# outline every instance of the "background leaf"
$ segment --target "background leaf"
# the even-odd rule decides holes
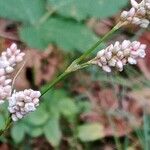
[[[76,113],[77,115],[78,109],[73,100],[74,99],[68,98],[64,98],[62,99],[61,99],[60,103],[59,101],[60,110],[63,115],[67,117],[73,117]]]
[[[30,26],[23,26],[25,27],[21,28],[20,33],[21,39],[25,42],[31,47],[38,48],[42,49],[45,48],[51,43],[58,45],[58,47],[62,48],[65,50],[78,50],[82,51],[85,49],[89,48],[89,46],[93,44],[97,39],[97,38],[93,32],[84,25],[73,21],[61,19],[59,18],[52,18],[40,26],[36,27]]]
[[[28,123],[32,125],[37,126],[44,124],[48,119],[49,115],[46,111],[44,105],[45,104],[41,104],[36,111],[29,114],[24,120],[28,122]]]
[[[27,133],[32,137],[38,137],[43,134],[43,130],[42,127],[33,126],[29,126],[27,127],[28,129]]]
[[[85,124],[78,127],[78,136],[80,140],[85,142],[86,141],[92,141],[97,140],[103,137],[104,137],[104,131],[103,126],[98,123],[92,123],[88,124]]]
[[[88,17],[93,17],[100,18],[100,19],[112,16],[118,12],[119,12],[120,9],[127,4],[128,1],[124,0],[93,0],[95,1],[89,0],[48,0],[48,3],[51,11],[57,11],[59,14],[70,18],[70,17],[74,18],[78,20],[82,20],[87,18]]]
[[[11,135],[13,139],[16,143],[19,143],[24,139],[25,135],[26,129],[25,125],[21,122],[18,122],[14,124],[11,130]]]
[[[0,129],[3,129],[5,126],[5,120],[3,115],[0,115]]]
[[[32,24],[36,23],[39,19],[40,18],[42,17],[45,12],[45,0],[14,0],[0,0],[0,17],[6,18],[17,21],[26,22]]]
[[[55,117],[51,117],[48,122],[45,126],[44,129],[44,133],[47,139],[54,147],[59,145],[61,138],[62,135],[61,132],[59,125],[59,119]]]

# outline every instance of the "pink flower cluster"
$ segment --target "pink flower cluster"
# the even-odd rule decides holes
[[[137,25],[141,26],[139,27],[147,28],[150,22],[149,19],[150,21],[150,0],[142,0],[141,3],[138,4],[136,1],[137,0],[131,0],[131,2],[132,8],[128,11],[123,11],[121,15],[121,20],[125,22],[131,23]]]
[[[12,95],[12,84],[11,86],[12,79],[10,78],[10,74],[15,70],[15,66],[22,61],[25,54],[18,49],[16,44],[13,43],[10,47],[11,48],[7,48],[7,50],[3,52],[2,53],[0,57],[0,103],[3,103],[7,98],[9,104],[8,109],[11,114],[12,120],[15,121],[22,118],[24,116],[29,112],[34,111],[39,104],[39,99],[40,95],[41,95],[39,91],[34,91],[30,89],[18,92],[14,92]]]
[[[127,63],[132,64],[136,64],[138,58],[144,58],[146,54],[145,53],[146,45],[141,43],[137,41],[131,42],[129,40],[125,40],[121,43],[117,41],[113,46],[112,44],[105,49],[102,50],[98,52],[96,57],[90,62],[93,64],[95,64],[101,67],[102,67],[103,70],[107,72],[111,72],[113,68],[118,70],[121,71],[123,70],[123,68]]]
[[[17,50],[17,46],[16,44],[12,44],[9,49],[8,47],[7,50],[1,54],[0,59],[0,103],[3,103],[5,99],[6,99],[10,96],[11,92],[12,88],[11,90],[11,85],[10,85],[12,81],[12,80],[9,75],[14,71],[14,67],[20,62],[23,60],[23,56],[26,54],[22,53],[18,48]]]
[[[22,118],[27,114],[30,112],[35,111],[37,106],[39,106],[39,98],[41,95],[42,94],[38,91],[34,91],[31,89],[26,90],[17,92],[14,92],[10,98],[7,100],[9,100],[9,104],[8,109],[9,111],[12,115],[12,119],[13,121],[17,121],[17,120]]]

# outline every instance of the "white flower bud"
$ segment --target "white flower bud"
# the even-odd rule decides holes
[[[119,59],[123,59],[124,55],[122,51],[118,51],[118,53],[116,54]]]
[[[132,21],[133,24],[137,24],[137,25],[141,24],[141,20],[139,18],[135,17],[134,17]]]
[[[10,47],[10,49],[15,50],[17,49],[17,46],[14,42]]]
[[[139,5],[135,0],[131,0],[131,4],[134,8],[138,9]]]
[[[123,11],[121,14],[121,18],[126,19],[127,15],[128,17],[128,12],[127,11]]]
[[[5,71],[2,67],[0,70],[0,76],[4,76],[5,75]]]
[[[6,73],[9,74],[13,72],[14,70],[14,68],[9,66],[7,67],[6,68]]]
[[[122,61],[117,61],[116,66],[118,69],[122,71],[123,69],[123,65]]]
[[[132,43],[133,49],[136,51],[140,46],[140,42],[136,41]]]
[[[104,52],[106,51],[102,50],[97,53],[97,57],[99,58],[104,55]]]
[[[135,8],[132,7],[129,12],[128,15],[128,16],[133,17],[135,14]]]
[[[146,55],[145,51],[143,49],[139,49],[138,52],[139,57],[144,58]]]
[[[19,119],[23,118],[23,116],[20,112],[16,112],[16,117]]]
[[[131,57],[128,58],[128,63],[132,65],[136,64],[138,62],[136,60]]]
[[[13,116],[11,116],[13,121],[16,121],[14,122],[18,121],[18,117],[14,114],[11,115]]]
[[[122,43],[121,47],[123,48],[121,49],[127,49],[131,43],[129,40],[124,40]]]
[[[28,112],[35,111],[36,109],[34,105],[34,103],[29,103],[25,104],[25,111]]]
[[[110,73],[111,72],[111,68],[108,66],[102,66],[102,69],[107,72]]]
[[[4,100],[0,100],[0,104],[3,104],[4,102]]]
[[[117,61],[113,58],[108,62],[109,66],[115,67]]]
[[[108,51],[110,52],[106,52],[105,54],[105,58],[108,60],[110,60],[112,56],[112,52]]]

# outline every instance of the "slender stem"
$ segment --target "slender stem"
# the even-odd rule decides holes
[[[86,67],[90,65],[90,61],[83,63],[80,62],[82,61],[86,58],[104,41],[113,33],[119,29],[120,27],[124,25],[125,24],[120,22],[115,26],[113,27],[111,31],[110,31],[102,38],[98,41],[82,55],[78,58],[74,60],[68,68],[59,76],[54,80],[52,82],[42,93],[40,97],[41,97],[45,94],[55,85],[67,75],[70,74],[70,73],[75,71]],[[4,129],[2,130],[0,130],[0,136],[8,129],[9,129],[10,126],[12,122],[11,117],[10,115],[7,121]],[[40,23],[43,23],[49,16],[50,14],[51,16],[51,12],[48,12],[40,21]]]
[[[53,81],[52,82],[46,90],[43,91],[45,92],[42,92],[41,97],[47,92],[57,83],[62,79],[68,74],[72,72],[86,67],[89,66],[90,62],[91,61],[89,61],[85,63],[79,64],[79,63],[92,53],[101,43],[105,40],[113,33],[121,27],[124,24],[120,22],[115,26],[113,27],[111,31],[108,32],[105,36],[95,43],[92,47],[85,51],[85,53],[78,58],[74,60],[71,64],[66,70],[66,71],[59,76]]]
[[[148,125],[148,121],[146,120],[148,120],[147,115],[145,111],[145,109],[143,110],[144,112],[143,116],[144,124],[143,122],[144,126],[143,124],[144,132],[144,141],[145,145],[144,143],[144,148],[145,150],[149,150],[149,142],[148,129],[149,129]]]
[[[25,60],[21,67],[18,71],[13,79],[12,84],[12,93],[14,89],[14,85],[17,78],[23,69],[26,63],[26,62]]]
[[[65,71],[64,73],[63,73],[54,80],[52,82],[48,87],[48,88],[45,89],[42,93],[40,97],[41,97],[46,93],[56,84],[61,80],[68,74],[70,73]]]
[[[58,10],[62,8],[60,7],[64,7],[64,6],[69,4],[70,3],[74,1],[75,0],[71,0],[69,1],[63,2],[63,1],[58,5],[54,7],[49,9],[41,18],[37,24],[40,25],[42,24],[49,19],[50,16]]]
[[[118,138],[119,137],[115,135],[116,131],[116,128],[110,115],[111,114],[107,114],[108,118],[109,121],[113,131],[114,135],[114,137],[113,135],[116,146],[117,150],[122,150],[121,144]]]
[[[110,30],[105,36],[95,43],[92,47],[85,51],[86,52],[74,61],[77,63],[79,63],[92,53],[97,47],[111,35],[113,34],[111,33],[113,33],[119,29],[119,28],[124,24],[120,22]]]
[[[9,116],[6,122],[5,128],[1,130],[0,131],[0,136],[4,134],[6,130],[7,131],[11,125],[12,122],[11,117],[12,116]]]

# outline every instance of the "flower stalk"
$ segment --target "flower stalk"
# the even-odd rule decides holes
[[[89,56],[97,47],[109,37],[116,31],[125,24],[121,22],[120,22],[112,28],[105,36],[97,41],[92,47],[85,51],[86,52],[82,54],[79,58],[75,59],[67,69],[50,84],[47,89],[46,89],[42,92],[41,97],[46,93],[56,84],[66,76],[72,72],[73,72],[86,67],[90,65],[91,64],[90,61],[84,63],[80,63]]]
[[[9,116],[6,122],[4,129],[1,129],[0,132],[0,136],[2,136],[10,127],[12,123],[12,121],[11,116]]]
[[[51,89],[60,81],[64,78],[71,73],[84,68],[92,64],[96,64],[100,66],[103,70],[107,72],[111,72],[112,67],[116,68],[120,71],[123,71],[123,66],[127,64],[127,62],[130,64],[136,64],[136,58],[141,57],[142,59],[145,55],[145,50],[146,46],[136,41],[131,43],[131,42],[126,40],[121,44],[118,42],[111,46],[98,52],[96,57],[88,61],[85,61],[97,47],[108,38],[121,27],[129,23],[138,25],[142,27],[147,28],[149,24],[150,4],[150,0],[143,0],[139,5],[135,0],[131,0],[132,8],[128,11],[124,11],[121,15],[120,20],[107,34],[96,42],[93,46],[88,49],[78,58],[74,60],[71,64],[63,73],[50,83],[48,87],[41,93],[40,91],[35,91],[31,89],[26,90],[18,92],[11,92],[13,86],[9,84],[13,81],[9,78],[9,74],[13,72],[16,65],[23,60],[24,53],[23,53],[18,49],[16,44],[12,44],[11,47],[6,50],[6,52],[3,52],[0,58],[0,84],[1,88],[0,93],[0,103],[3,103],[5,99],[8,99],[9,106],[8,109],[10,113],[5,125],[4,129],[0,130],[0,136],[4,134],[7,129],[11,126],[12,121],[16,121],[24,117],[28,113],[36,110],[36,108],[39,104],[39,99]],[[50,15],[48,14],[46,18]],[[117,52],[116,54],[116,50],[118,50]]]

